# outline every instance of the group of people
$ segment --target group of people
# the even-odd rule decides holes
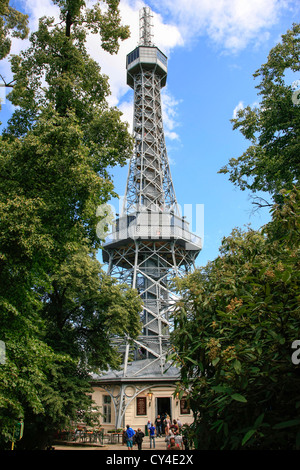
[[[189,448],[187,439],[182,435],[181,431],[182,425],[180,421],[175,419],[171,422],[169,415],[163,416],[158,415],[154,423],[148,420],[147,429],[150,441],[150,449],[155,449],[155,438],[165,436],[166,449],[171,450],[179,450],[183,449],[188,450]],[[143,431],[139,427],[135,432],[128,424],[124,433],[124,437],[128,450],[133,448],[134,445],[137,445],[138,450],[142,450],[142,446],[145,435]]]

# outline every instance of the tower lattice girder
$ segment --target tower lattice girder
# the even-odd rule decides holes
[[[172,282],[174,277],[184,275],[190,271],[201,248],[201,239],[190,232],[189,225],[181,215],[177,203],[167,156],[163,126],[161,99],[161,88],[166,85],[167,69],[167,57],[151,43],[149,8],[143,8],[141,16],[141,32],[140,45],[127,56],[127,83],[134,89],[134,116],[133,123],[134,151],[130,161],[122,214],[116,219],[112,233],[108,236],[103,251],[103,259],[108,265],[108,273],[137,290],[143,301],[143,309],[141,313],[142,331],[138,338],[134,340],[128,337],[114,338],[113,342],[124,356],[124,363],[121,371],[115,371],[103,378],[102,384],[107,383],[107,391],[111,386],[109,380],[120,380],[121,390],[115,405],[118,409],[116,426],[120,427],[122,417],[126,408],[124,386],[131,381],[143,381],[153,383],[169,380],[173,384],[180,374],[166,364],[166,358],[170,348],[170,330],[172,326],[172,314],[177,298]]]
[[[138,71],[133,76],[134,100],[134,121],[133,125],[135,145],[133,158],[131,159],[128,177],[125,205],[123,211],[129,212],[134,211],[141,207],[145,209],[156,210],[161,210],[172,207],[176,209],[176,200],[168,162],[163,127],[161,100],[162,77],[157,72],[156,66],[153,70],[148,70],[149,63],[144,70],[144,64],[140,62],[138,70],[135,65],[130,72],[130,77],[136,69]],[[157,54],[157,49],[152,47],[148,47],[152,55]]]

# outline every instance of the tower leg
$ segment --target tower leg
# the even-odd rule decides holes
[[[125,409],[125,387],[122,383],[120,391],[120,395],[118,405],[116,408],[116,422],[115,424],[117,429],[121,428],[123,425],[123,421]]]

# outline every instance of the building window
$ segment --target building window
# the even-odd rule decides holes
[[[103,423],[111,423],[111,397],[108,395],[104,395],[103,398]]]
[[[157,50],[157,57],[166,67],[167,65],[167,57],[159,50]]]
[[[128,54],[127,58],[128,56],[128,61],[127,63],[128,65],[139,57],[139,48],[137,48],[129,54]]]
[[[147,408],[146,397],[137,397],[136,400],[136,404],[137,416],[142,416],[147,414]]]
[[[190,408],[189,406],[186,398],[182,398],[180,401],[180,414],[182,415],[186,414],[190,414]]]

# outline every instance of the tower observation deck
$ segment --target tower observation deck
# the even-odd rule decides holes
[[[201,239],[190,232],[188,223],[180,214],[173,185],[167,154],[164,134],[161,101],[161,89],[166,85],[167,75],[167,56],[152,43],[151,26],[151,10],[147,7],[140,10],[140,44],[126,57],[127,83],[134,91],[134,113],[133,126],[134,150],[130,161],[122,213],[115,221],[113,230],[107,238],[103,250],[103,259],[108,265],[108,273],[136,289],[143,300],[143,309],[141,313],[142,330],[140,335],[134,342],[128,337],[114,339],[114,344],[118,346],[125,359],[121,371],[111,371],[102,378],[102,382],[118,382],[122,385],[117,400],[118,416],[115,426],[120,426],[126,405],[126,396],[123,389],[125,384],[135,381],[153,384],[174,381],[179,378],[179,371],[167,364],[166,359],[170,346],[171,314],[178,299],[172,288],[172,280],[177,276],[185,275],[193,268],[195,260],[201,249]]]

